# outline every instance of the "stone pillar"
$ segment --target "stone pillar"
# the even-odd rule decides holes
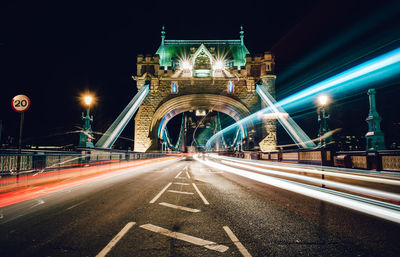
[[[370,151],[385,150],[386,148],[384,142],[384,135],[380,128],[380,123],[382,119],[378,113],[376,109],[376,107],[375,96],[376,92],[373,88],[368,90],[369,100],[370,109],[368,117],[366,119],[367,124],[368,122],[369,130],[365,136],[366,138],[366,151]]]
[[[259,142],[260,150],[263,152],[268,152],[276,150],[277,143],[276,126],[276,119],[272,118],[263,118],[263,124],[264,130],[263,135],[264,139],[263,140]],[[272,97],[275,97],[275,82],[276,76],[274,75],[267,75],[265,72],[261,78],[261,79],[263,83]],[[262,100],[262,107],[266,106]]]

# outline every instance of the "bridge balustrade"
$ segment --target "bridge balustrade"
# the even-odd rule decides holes
[[[256,159],[269,161],[304,164],[318,165],[365,170],[388,171],[400,171],[400,150],[372,151],[374,152],[363,151],[336,152],[330,149],[298,149],[294,150],[289,150],[269,152],[241,152],[225,153],[223,154],[239,158],[250,159]]]
[[[88,150],[64,152],[60,151],[23,151],[21,155],[11,151],[2,151],[0,154],[0,193],[5,186],[19,183],[21,186],[31,180],[38,179],[47,176],[48,178],[52,175],[57,175],[59,179],[64,179],[70,177],[75,177],[79,175],[84,175],[85,172],[92,173],[96,172],[96,169],[87,170],[78,168],[84,168],[94,166],[103,166],[108,165],[114,168],[122,167],[130,161],[140,160],[163,157],[167,155],[162,153],[138,153],[126,151],[118,151],[113,149],[101,150],[90,149]]]

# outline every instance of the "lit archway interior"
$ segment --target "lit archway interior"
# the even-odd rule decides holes
[[[175,116],[181,113],[192,110],[199,110],[204,109],[221,112],[231,117],[236,121],[238,121],[251,114],[247,107],[240,102],[230,97],[220,95],[208,94],[193,94],[191,95],[186,95],[173,98],[160,106],[156,111],[152,119],[150,133],[151,138],[162,138],[162,134],[167,123]],[[242,125],[240,128],[243,139],[247,136],[247,128]]]

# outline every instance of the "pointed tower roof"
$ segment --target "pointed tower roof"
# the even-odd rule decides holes
[[[218,53],[226,55],[228,58],[232,59],[234,66],[245,66],[246,62],[246,55],[250,54],[243,42],[243,28],[241,26],[240,39],[234,40],[169,40],[165,39],[165,32],[163,26],[161,40],[161,44],[159,48],[156,53],[160,56],[160,66],[167,67],[172,66],[172,58],[177,57],[181,57],[186,56],[191,54],[191,48],[195,48],[196,50],[202,45],[208,49],[214,48]]]

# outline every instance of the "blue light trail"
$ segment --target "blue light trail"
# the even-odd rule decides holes
[[[276,103],[276,106],[281,107],[287,112],[294,110],[298,111],[303,109],[310,108],[309,104],[314,102],[317,95],[323,93],[345,98],[357,92],[359,92],[372,85],[392,78],[400,74],[400,47],[394,50],[365,62],[311,86]],[[208,149],[211,147],[211,143],[222,133],[227,133],[239,125],[248,124],[252,121],[260,121],[261,114],[271,113],[272,111],[271,107],[267,107],[237,122],[213,135],[208,141],[206,145]]]

